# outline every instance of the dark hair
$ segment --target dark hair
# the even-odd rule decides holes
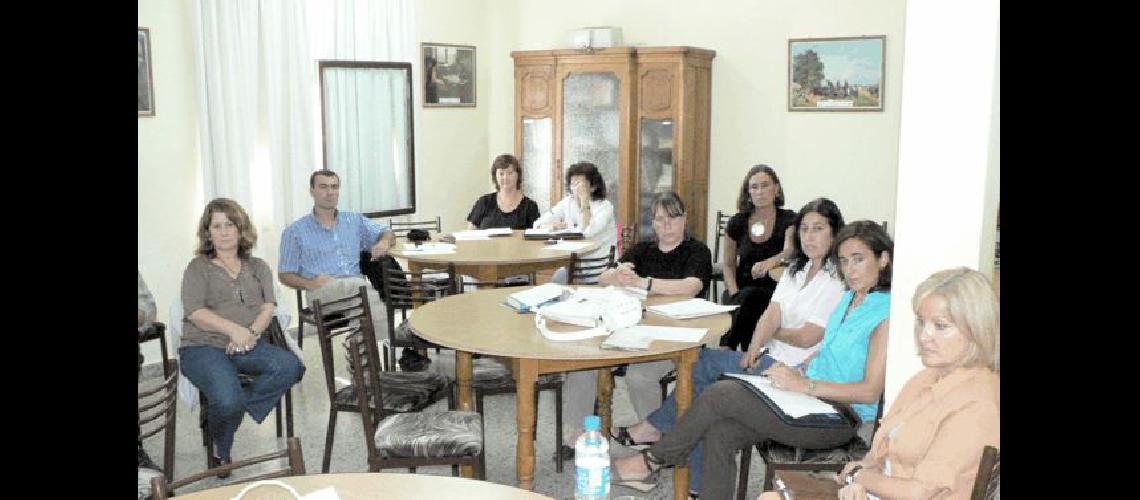
[[[210,258],[215,258],[217,253],[209,234],[209,227],[212,221],[212,213],[223,213],[235,225],[239,232],[238,258],[249,258],[257,240],[256,231],[244,209],[236,202],[227,198],[216,198],[207,204],[198,224],[197,236],[199,241],[195,251],[195,255],[204,255]]]
[[[567,189],[569,189],[571,177],[578,175],[585,176],[590,183],[593,190],[591,196],[592,200],[601,200],[606,198],[606,189],[605,182],[597,168],[593,163],[587,162],[574,163],[567,171],[566,178]]]
[[[890,256],[887,266],[880,270],[877,283],[868,291],[889,291],[891,287],[894,254],[893,249],[893,242],[889,234],[878,223],[868,220],[858,220],[844,226],[834,240],[829,254],[832,261],[838,263],[838,250],[841,244],[847,240],[853,238],[859,240],[872,250],[876,258],[880,258],[885,250]],[[841,266],[838,266],[840,279],[844,278]]]
[[[682,199],[674,192],[670,191],[656,194],[651,201],[649,208],[649,213],[651,217],[655,215],[656,209],[659,207],[663,208],[670,217],[678,217],[686,214],[684,203]]]
[[[326,169],[322,169],[313,172],[310,177],[309,183],[311,188],[315,187],[315,179],[317,176],[336,177],[339,181],[339,176],[334,172],[330,170]]]
[[[491,169],[491,181],[497,192],[499,188],[496,179],[496,171],[500,169],[513,168],[517,174],[516,188],[521,189],[522,177],[522,172],[521,167],[517,158],[510,154],[501,154],[494,159]]]
[[[785,197],[782,185],[774,169],[764,164],[757,164],[750,168],[743,180],[740,193],[737,204],[738,211],[744,213],[749,213],[755,208],[748,190],[750,178],[758,173],[763,172],[770,176],[778,189],[774,202],[774,207],[783,207],[785,203]]]
[[[789,272],[794,274],[804,269],[811,260],[803,250],[799,231],[799,227],[806,215],[816,213],[826,219],[830,228],[833,241],[844,225],[844,220],[840,210],[836,204],[828,198],[820,197],[809,202],[800,209],[793,223],[794,231],[794,251],[793,262],[789,267]],[[824,260],[835,264],[829,248]]]

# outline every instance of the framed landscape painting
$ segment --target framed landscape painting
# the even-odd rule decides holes
[[[885,35],[874,36],[790,39],[788,43],[788,111],[883,111],[883,86],[885,43]]]

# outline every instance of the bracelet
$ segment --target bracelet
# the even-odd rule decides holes
[[[808,384],[807,393],[810,395],[814,395],[814,393],[816,389],[816,380],[814,379],[808,378]]]
[[[652,277],[648,277],[647,280],[646,290],[647,292],[650,291],[652,283]]]
[[[845,484],[849,485],[853,483],[856,477],[863,467],[861,464],[857,464],[845,475]]]

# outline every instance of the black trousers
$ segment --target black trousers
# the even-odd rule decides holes
[[[740,289],[725,303],[741,305],[734,314],[732,325],[728,333],[722,338],[721,345],[726,345],[733,349],[747,350],[756,326],[761,316],[768,306],[775,289],[774,285],[769,284],[770,280],[759,281],[755,286],[748,286]]]
[[[701,474],[700,499],[716,500],[732,498],[736,486],[735,481],[737,473],[735,455],[738,450],[749,448],[753,443],[769,440],[777,441],[787,445],[811,449],[829,448],[841,445],[856,435],[856,428],[817,429],[792,426],[785,423],[749,389],[734,381],[718,381],[704,390],[674,428],[648,449],[651,455],[667,464],[686,465],[689,454],[703,438],[704,442],[702,470],[690,472]]]

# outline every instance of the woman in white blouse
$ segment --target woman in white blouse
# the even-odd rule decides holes
[[[618,235],[616,229],[614,208],[611,202],[606,199],[606,185],[601,175],[594,163],[580,162],[572,165],[566,173],[569,195],[536,220],[533,227],[557,230],[568,229],[582,233],[584,238],[599,242],[599,248],[583,256],[589,258],[605,256],[609,251],[610,246],[616,245]],[[555,274],[552,281],[564,284],[568,282],[565,268],[560,268]]]
[[[826,198],[817,198],[803,206],[797,215],[793,226],[796,230],[793,240],[794,256],[791,264],[778,283],[771,300],[779,307],[768,307],[758,322],[747,352],[702,348],[698,361],[693,368],[693,398],[724,373],[740,373],[759,374],[777,362],[793,367],[805,364],[818,348],[831,313],[843,295],[844,286],[828,256],[833,239],[844,224],[843,216],[835,203]],[[653,443],[676,424],[675,400],[672,393],[660,407],[634,426],[617,428],[614,437],[620,444],[640,448]],[[690,456],[692,470],[700,471],[701,450],[699,446]],[[700,479],[698,474],[693,477],[690,490],[699,491]]]

